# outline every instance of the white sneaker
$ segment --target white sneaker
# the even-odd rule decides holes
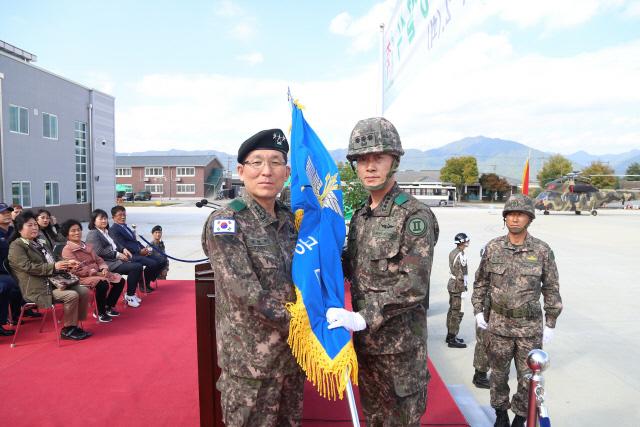
[[[136,300],[134,296],[131,296],[125,295],[125,301],[128,306],[136,308],[140,306],[139,302]]]
[[[139,303],[143,302],[142,301],[142,299],[141,299],[136,295],[134,293],[133,298]]]

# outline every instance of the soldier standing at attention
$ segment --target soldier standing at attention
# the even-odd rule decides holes
[[[228,426],[297,426],[301,425],[304,375],[298,366],[288,346],[289,316],[284,305],[295,300],[294,288],[291,277],[292,257],[297,238],[293,216],[289,209],[276,199],[290,173],[287,163],[288,143],[282,131],[278,129],[260,131],[244,142],[238,152],[238,173],[245,186],[246,195],[211,214],[204,227],[202,243],[214,271],[216,286],[216,320],[218,364],[222,371],[216,386],[220,392],[224,423]]]
[[[330,330],[341,326],[355,332],[354,341],[359,363],[359,390],[367,426],[418,426],[426,407],[429,374],[427,368],[427,320],[424,302],[429,284],[434,246],[438,236],[437,221],[430,209],[399,188],[394,177],[401,157],[404,153],[399,136],[394,126],[384,118],[373,118],[359,121],[351,133],[347,157],[362,182],[370,196],[363,206],[354,213],[350,225],[344,263],[346,276],[351,282],[352,305],[356,313],[339,308],[331,308],[326,312]]]
[[[457,338],[461,321],[464,314],[462,310],[462,301],[463,295],[466,295],[467,290],[468,270],[466,254],[464,253],[464,249],[469,246],[470,238],[464,233],[458,233],[453,240],[456,246],[449,255],[449,263],[450,277],[448,283],[447,289],[449,293],[449,308],[446,319],[448,332],[445,341],[449,347],[456,348],[466,348],[467,346],[462,339]]]
[[[563,307],[559,291],[558,273],[553,252],[546,243],[530,235],[527,230],[535,216],[533,201],[528,197],[521,194],[514,194],[506,201],[503,211],[503,219],[508,229],[507,235],[493,239],[486,246],[475,279],[472,301],[478,327],[486,329],[487,349],[491,371],[490,382],[490,404],[496,410],[496,427],[509,427],[508,407],[516,414],[511,427],[523,427],[527,417],[528,401],[528,382],[524,376],[530,372],[526,363],[527,354],[533,349],[540,348],[552,338],[557,319]],[[508,380],[511,360],[515,361],[519,387],[510,404]],[[491,304],[488,324],[483,313],[486,303]],[[544,323],[540,299],[541,293],[544,299]]]

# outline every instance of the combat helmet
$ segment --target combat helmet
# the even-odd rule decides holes
[[[400,137],[394,125],[386,119],[381,117],[359,120],[353,129],[350,137],[347,155],[347,159],[351,162],[356,160],[358,156],[376,153],[387,153],[399,157],[404,154],[401,144]]]
[[[454,240],[455,244],[460,244],[465,243],[470,241],[469,237],[464,233],[462,232],[455,235]]]
[[[505,203],[502,214],[504,219],[509,212],[521,212],[527,214],[531,219],[531,220],[535,219],[535,212],[533,200],[527,196],[522,194],[512,194],[509,198]]]

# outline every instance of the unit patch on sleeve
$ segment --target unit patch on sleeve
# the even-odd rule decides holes
[[[212,226],[213,234],[234,234],[236,231],[235,220],[231,219],[215,219]]]

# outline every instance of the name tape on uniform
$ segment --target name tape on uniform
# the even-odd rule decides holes
[[[212,228],[214,234],[232,234],[236,232],[235,220],[231,219],[215,219]]]

